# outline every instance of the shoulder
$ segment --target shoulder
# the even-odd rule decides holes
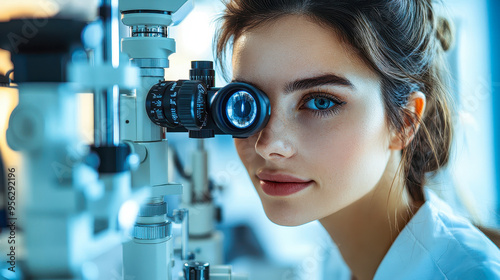
[[[442,270],[444,274],[450,278],[472,279],[472,275],[476,277],[481,276],[479,279],[500,279],[500,251],[496,245],[466,219],[460,216],[454,214],[451,208],[431,191],[427,191],[428,201],[426,211],[428,215],[428,220],[431,224],[433,232],[432,238],[428,240],[427,246],[431,256],[435,261],[438,268]],[[426,241],[421,235],[418,239]]]
[[[466,219],[454,214],[450,207],[431,192],[426,192],[427,200],[399,235],[389,250],[381,264],[376,275],[384,276],[378,279],[383,279],[389,276],[394,279],[411,279],[417,275],[423,279],[433,279],[437,278],[448,279],[500,279],[500,250],[481,232]],[[391,276],[399,276],[395,278]]]

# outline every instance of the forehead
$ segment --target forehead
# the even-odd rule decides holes
[[[257,27],[244,32],[235,42],[233,50],[233,78],[257,82],[262,86],[271,86],[289,82],[291,80],[327,73],[334,73],[343,76],[355,84],[359,81],[366,82],[366,78],[378,80],[376,73],[363,61],[351,46],[343,42],[333,29],[319,24],[305,16],[289,15],[277,19],[271,22],[262,24]]]

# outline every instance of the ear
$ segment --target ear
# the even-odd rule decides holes
[[[401,150],[405,148],[413,139],[418,131],[420,126],[422,117],[425,111],[426,103],[426,98],[424,94],[420,91],[416,91],[411,93],[407,104],[405,109],[411,112],[410,118],[405,119],[404,124],[405,126],[402,131],[396,132],[391,135],[391,142],[389,148],[393,150]],[[406,139],[403,142],[401,138]]]

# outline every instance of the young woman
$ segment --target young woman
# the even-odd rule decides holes
[[[432,192],[424,187],[427,175],[434,173],[448,162],[452,137],[452,126],[442,54],[450,47],[451,31],[447,21],[437,16],[431,0],[227,0],[222,26],[217,36],[217,56],[222,66],[227,46],[232,45],[233,81],[245,82],[257,86],[269,96],[272,108],[270,121],[262,131],[246,139],[235,139],[235,145],[254,185],[269,219],[279,225],[296,226],[318,219],[338,246],[355,279],[500,279],[500,251],[490,240],[467,221],[454,215],[452,210]]]

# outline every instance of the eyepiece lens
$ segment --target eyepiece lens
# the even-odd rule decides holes
[[[254,122],[256,118],[257,114],[257,104],[253,96],[249,93],[245,91],[237,91],[229,98],[227,103],[226,110],[227,117],[231,124],[238,128],[242,129],[251,126]]]
[[[210,107],[212,114],[211,116],[216,127],[224,134],[229,134],[237,138],[246,138],[260,131],[265,127],[269,120],[271,112],[269,99],[265,93],[251,85],[245,83],[233,82],[217,91],[210,99]]]

